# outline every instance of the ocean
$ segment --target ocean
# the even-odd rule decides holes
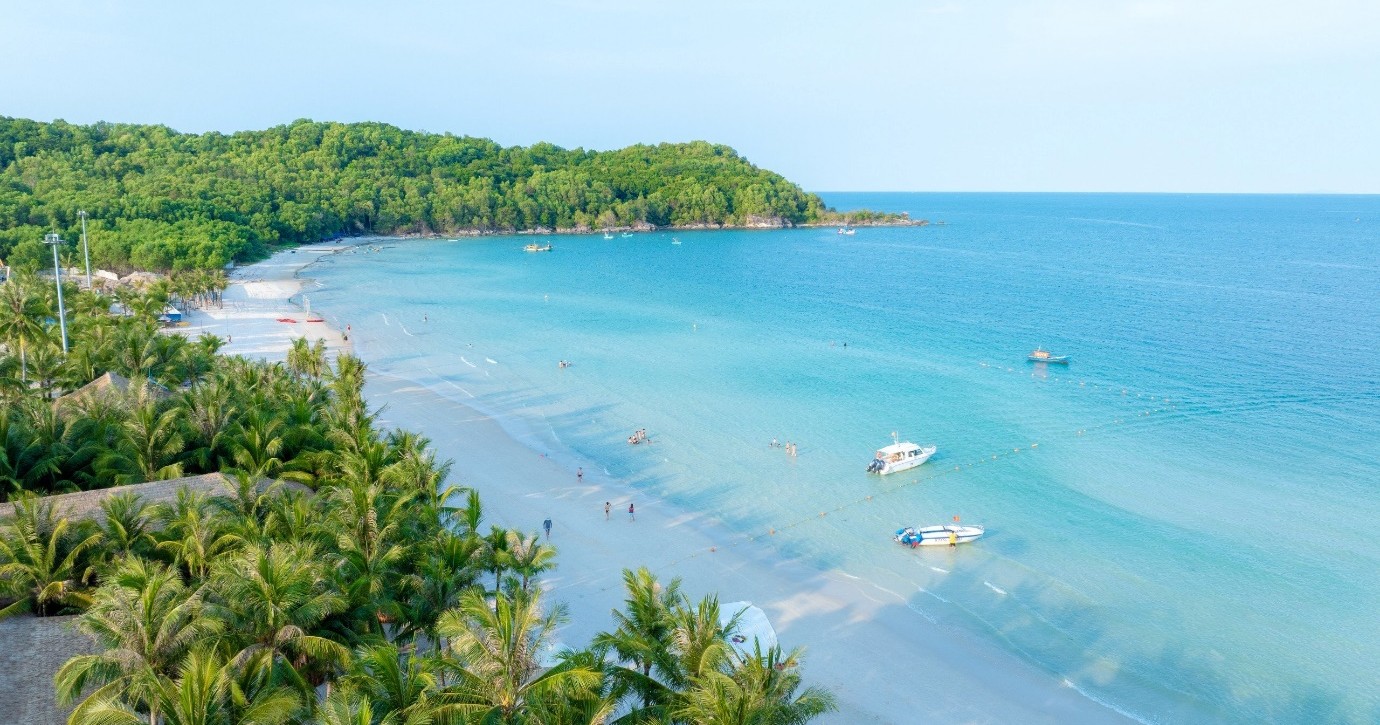
[[[350,335],[371,369],[401,376],[497,417],[517,439],[573,468],[601,469],[629,488],[686,509],[712,512],[742,538],[728,545],[765,546],[902,596],[916,616],[970,631],[1110,707],[1147,722],[1380,722],[1380,716],[1380,332],[1380,197],[1099,194],[825,194],[833,207],[906,211],[925,227],[681,232],[577,236],[380,240],[309,267],[311,305]],[[889,538],[901,526],[950,522],[954,518],[988,527],[981,541],[952,550],[909,550]],[[892,435],[939,449],[918,469],[879,478],[863,469]],[[1036,346],[1072,357],[1067,367],[1026,362]],[[645,427],[654,445],[628,446],[627,435]],[[524,254],[533,241],[555,245],[552,253]],[[797,457],[768,444],[796,443]]]

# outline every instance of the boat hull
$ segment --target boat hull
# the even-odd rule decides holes
[[[894,537],[894,541],[913,548],[919,546],[946,546],[953,544],[971,543],[981,537],[986,532],[982,526],[949,525],[934,525],[936,526],[909,527],[898,530]]]
[[[937,451],[937,446],[929,446],[921,449],[919,455],[902,459],[898,461],[884,461],[880,467],[872,471],[881,475],[886,475],[911,469],[919,466],[931,458]],[[874,459],[874,467],[876,462]]]

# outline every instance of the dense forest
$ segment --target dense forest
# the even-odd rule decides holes
[[[379,123],[321,123],[302,120],[260,132],[187,134],[163,126],[101,123],[86,126],[0,117],[0,258],[19,268],[44,264],[43,234],[55,231],[72,241],[80,234],[78,210],[87,210],[92,263],[119,271],[207,269],[261,257],[273,246],[321,241],[338,235],[592,229],[640,226],[794,224],[833,219],[820,199],[774,173],[755,167],[729,147],[702,142],[634,146],[614,151],[567,150],[548,144],[507,148],[487,139],[409,131]]]
[[[831,693],[803,683],[800,651],[734,647],[735,622],[722,619],[716,597],[693,598],[644,569],[624,572],[625,605],[587,646],[556,651],[554,635],[567,615],[545,597],[541,577],[556,567],[556,551],[534,533],[485,524],[479,494],[449,485],[449,462],[439,461],[424,436],[380,427],[362,395],[365,367],[346,353],[331,363],[323,346],[298,339],[283,364],[216,355],[220,339],[158,334],[155,318],[177,288],[166,280],[143,292],[122,290],[125,316],[111,315],[112,299],[69,283],[65,292],[74,347],[60,354],[53,285],[22,274],[0,286],[0,416],[0,492],[16,505],[15,515],[0,522],[0,617],[80,614],[75,626],[94,640],[94,652],[71,658],[55,677],[57,700],[75,708],[69,724],[453,725],[530,725],[803,723],[835,707]],[[98,489],[217,470],[226,477],[218,496],[184,489],[174,501],[149,504],[127,490],[102,498],[99,517],[68,520],[42,494]],[[133,384],[59,397],[107,371],[127,376]],[[180,294],[214,305],[216,281],[192,282]]]

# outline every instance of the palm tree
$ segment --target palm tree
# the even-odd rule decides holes
[[[561,710],[567,700],[585,698],[600,686],[600,672],[572,659],[544,670],[538,656],[549,647],[554,629],[565,620],[560,607],[545,615],[542,610],[539,590],[529,594],[497,595],[492,609],[482,593],[473,589],[463,596],[459,607],[443,614],[437,627],[441,635],[449,639],[449,651],[455,658],[453,669],[458,681],[444,690],[444,699],[467,722],[502,723],[539,723],[559,721],[553,715]]]
[[[226,661],[212,649],[198,649],[188,655],[179,669],[176,679],[159,678],[155,684],[153,697],[157,714],[148,721],[134,708],[116,698],[104,699],[90,706],[81,720],[71,720],[76,725],[193,725],[282,725],[293,722],[304,707],[304,698],[296,692],[258,677],[257,671],[238,667]]]
[[[124,422],[122,441],[99,462],[99,466],[116,473],[116,480],[125,483],[135,483],[176,478],[182,475],[183,467],[181,461],[185,440],[178,408],[169,408],[159,413],[157,404],[150,401],[136,408],[130,418]]]
[[[150,552],[156,544],[151,528],[152,520],[150,506],[133,492],[122,492],[103,499],[100,506],[104,515],[100,525],[103,537],[103,547],[107,553],[114,555],[117,560],[136,559]]]
[[[326,495],[329,518],[325,526],[335,533],[335,546],[338,551],[336,573],[357,620],[364,631],[373,631],[381,618],[395,619],[402,613],[392,594],[397,590],[398,568],[408,550],[401,533],[413,495],[394,496],[387,493],[381,484],[349,481],[330,488]]]
[[[537,535],[525,537],[515,531],[509,531],[508,548],[512,570],[519,575],[521,591],[527,591],[531,579],[556,568],[556,549],[548,544],[543,544]]]
[[[210,572],[212,561],[238,547],[242,542],[238,536],[221,528],[220,522],[211,515],[211,508],[206,495],[183,488],[178,491],[176,500],[172,506],[160,509],[158,517],[163,525],[165,539],[155,546],[160,551],[168,551],[174,558],[174,562],[195,579],[204,580]]]
[[[17,345],[20,355],[23,380],[27,381],[27,342],[41,333],[40,320],[46,315],[42,307],[42,300],[31,292],[29,278],[16,277],[7,281],[4,285],[0,285],[0,339],[4,339],[8,344]]]
[[[254,408],[241,420],[229,445],[236,465],[256,476],[273,477],[283,470],[283,461],[279,457],[283,448],[283,424],[266,402],[264,406]]]
[[[78,527],[74,529],[66,518],[55,519],[51,503],[39,501],[32,493],[15,500],[15,519],[0,531],[0,595],[16,600],[0,611],[0,620],[27,611],[42,617],[89,605],[90,597],[81,589],[90,573],[86,552],[99,543],[101,536]]]
[[[37,487],[41,479],[54,477],[60,471],[57,452],[42,443],[25,423],[24,419],[12,415],[6,410],[0,413],[0,490],[8,498]]]
[[[217,562],[211,587],[215,592],[213,613],[227,623],[227,632],[238,652],[233,661],[244,666],[253,661],[277,682],[284,682],[297,688],[307,698],[312,697],[312,687],[302,672],[310,674],[328,672],[350,661],[349,651],[338,642],[310,633],[329,616],[346,605],[344,599],[326,586],[316,549],[308,544],[299,545],[274,542],[270,547],[252,546],[230,559]]]
[[[438,696],[440,661],[433,658],[419,655],[414,651],[405,653],[392,643],[381,643],[363,647],[358,651],[350,674],[343,678],[342,687],[355,692],[371,705],[372,711],[381,717],[391,718],[400,725],[419,725],[448,719],[450,707]]]
[[[493,525],[489,534],[481,538],[482,546],[479,553],[479,562],[484,570],[493,572],[495,584],[493,591],[496,595],[501,589],[503,572],[512,567],[512,558],[510,548],[509,530]]]
[[[684,606],[685,598],[680,592],[680,579],[674,579],[664,588],[646,567],[635,570],[624,570],[624,583],[627,594],[624,611],[614,610],[612,614],[617,627],[613,632],[602,632],[594,637],[593,646],[600,652],[613,651],[621,661],[633,663],[632,676],[625,670],[620,676],[627,688],[640,694],[644,706],[650,706],[656,699],[664,699],[664,688],[651,678],[654,667],[664,673],[676,669],[671,652],[676,626],[676,612]]]
[[[334,688],[317,709],[315,717],[312,721],[315,725],[401,725],[398,718],[392,712],[375,719],[372,704],[368,696],[349,688]]]
[[[77,628],[94,639],[103,652],[76,656],[61,667],[55,677],[59,702],[65,706],[74,701],[89,684],[99,686],[72,714],[72,722],[86,722],[92,709],[111,699],[136,708],[149,710],[151,722],[158,722],[160,680],[173,676],[193,645],[217,632],[220,622],[202,615],[200,595],[187,590],[177,573],[163,565],[135,557],[125,560],[95,595],[91,608],[78,619]]]
[[[476,583],[475,560],[480,548],[480,542],[477,538],[460,536],[441,529],[424,545],[414,549],[414,557],[420,548],[421,559],[413,572],[405,577],[402,582],[404,610],[398,637],[412,637],[415,641],[419,635],[425,635],[444,649],[447,644],[438,638],[435,627],[438,618],[443,611],[458,606],[462,594]]]
[[[778,723],[782,725],[798,725],[837,709],[834,696],[822,688],[810,687],[796,695],[802,682],[799,673],[800,648],[783,655],[781,647],[773,647],[764,653],[757,644],[753,656],[746,657],[739,666],[712,670],[694,680],[691,687],[680,694],[680,705],[674,710],[674,717],[680,721],[708,725],[755,725],[759,723]]]

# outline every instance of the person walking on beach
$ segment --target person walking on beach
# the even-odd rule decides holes
[[[605,503],[604,510],[606,518],[606,522],[610,518],[611,506],[610,502],[606,501]]]
[[[630,502],[628,508],[629,518],[630,522],[635,521],[635,509],[634,504]]]
[[[547,540],[549,540],[551,532],[552,524],[552,520],[548,517],[543,521],[543,526]]]

